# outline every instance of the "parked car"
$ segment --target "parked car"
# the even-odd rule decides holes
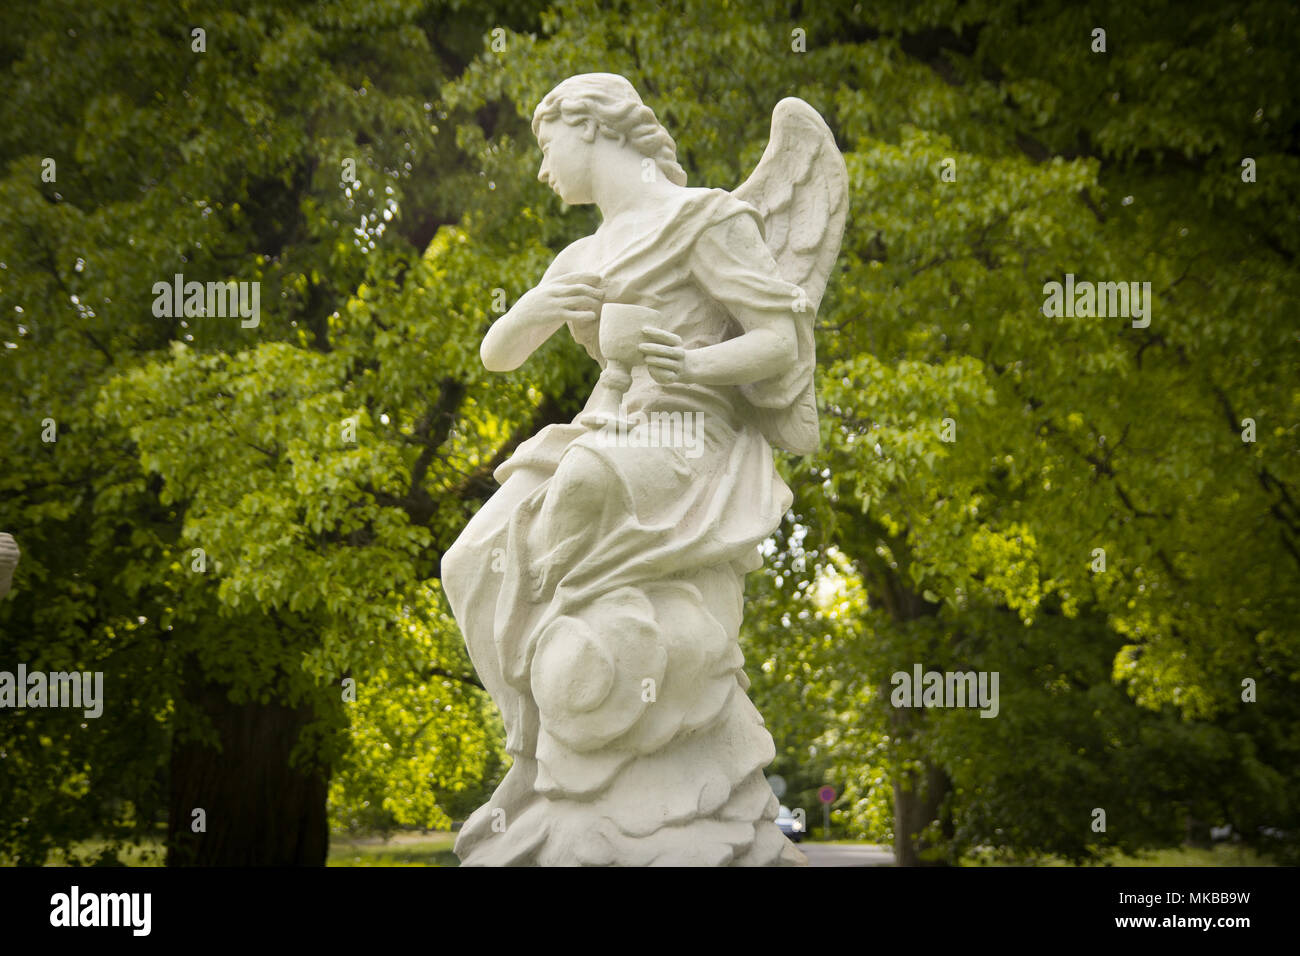
[[[806,831],[806,825],[802,811],[797,815],[785,806],[780,806],[777,818],[775,822],[782,832],[793,842],[798,843],[803,839]]]

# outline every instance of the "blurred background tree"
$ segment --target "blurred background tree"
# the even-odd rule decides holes
[[[334,827],[446,826],[482,801],[504,768],[500,728],[438,589],[438,557],[494,488],[491,470],[543,424],[572,418],[595,381],[590,359],[563,335],[511,375],[486,374],[476,354],[489,322],[535,282],[557,249],[597,225],[593,208],[567,209],[540,183],[528,120],[538,99],[565,75],[596,70],[626,74],[676,139],[691,185],[735,187],[758,162],[775,102],[798,94],[825,114],[847,159],[854,194],[843,253],[818,320],[823,449],[780,462],[796,502],[750,586],[742,644],[791,794],[815,823],[815,788],[835,784],[838,833],[893,842],[900,864],[955,863],[977,848],[1091,861],[1107,851],[1172,845],[1221,823],[1286,861],[1298,858],[1300,611],[1298,223],[1297,17],[1287,2],[1198,5],[951,2],[858,5],[337,2],[300,4],[12,3],[0,15],[0,340],[0,524],[24,549],[12,596],[0,605],[0,668],[104,670],[108,700],[100,721],[53,709],[0,720],[0,853],[30,863],[91,834],[109,837],[104,858],[166,816],[170,863],[320,863]],[[889,677],[913,669],[998,671],[1000,711],[894,709]],[[153,316],[154,282],[260,281],[261,321]],[[1045,282],[1151,282],[1150,320],[1043,315]]]

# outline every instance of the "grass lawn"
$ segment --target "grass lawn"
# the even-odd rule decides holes
[[[162,836],[132,844],[127,844],[118,850],[117,857],[119,864],[132,867],[162,866],[166,854]],[[55,848],[45,866],[89,865],[94,862],[108,845],[108,841],[97,839],[76,842],[70,849]],[[0,866],[13,866],[12,861],[0,857]]]
[[[337,833],[331,835],[327,866],[459,866],[459,861],[452,850],[456,834],[444,832],[402,832],[393,834],[386,840],[379,836],[359,836]],[[1113,854],[1105,859],[1104,864],[1117,867],[1232,867],[1277,865],[1245,848],[1222,842],[1211,849],[1183,847],[1151,851],[1137,855]],[[960,864],[966,867],[993,866],[1031,866],[1064,867],[1072,864],[1055,857],[1045,856],[1015,860],[999,858],[987,851],[968,854]],[[118,861],[127,866],[162,866],[164,856],[162,837],[128,846],[118,852]],[[47,866],[67,865],[75,859],[83,864],[93,861],[107,844],[103,839],[78,842],[69,852],[56,851]],[[815,844],[859,845],[857,840],[810,841]],[[11,861],[0,859],[0,866],[12,865]]]
[[[336,833],[331,835],[327,866],[459,866],[459,861],[452,851],[456,834],[433,832],[426,835],[418,833],[396,833],[387,841],[378,836],[358,837]],[[118,851],[117,857],[120,864],[133,867],[163,865],[165,854],[164,840],[160,837],[126,846]],[[94,861],[108,844],[103,840],[87,840],[76,843],[69,851],[56,849],[46,866],[86,865]],[[0,857],[0,866],[13,866],[12,861]]]
[[[1277,865],[1247,848],[1221,842],[1210,849],[1183,847],[1155,850],[1133,855],[1114,853],[1104,858],[1103,865],[1118,867],[1219,867],[1272,866]],[[1073,865],[1056,857],[1045,856],[1015,861],[994,858],[991,853],[972,853],[963,858],[961,866],[1034,866],[1063,867]]]
[[[459,866],[459,860],[452,851],[456,833],[432,832],[427,834],[411,833],[394,834],[387,842],[379,837],[353,838],[339,834],[332,835],[327,866]]]

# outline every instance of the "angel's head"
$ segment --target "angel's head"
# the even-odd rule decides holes
[[[544,156],[538,179],[552,186],[568,202],[590,202],[590,148],[598,135],[653,161],[662,176],[678,186],[685,186],[686,175],[677,161],[675,142],[625,77],[607,73],[590,73],[571,76],[552,89],[537,106],[531,122]]]

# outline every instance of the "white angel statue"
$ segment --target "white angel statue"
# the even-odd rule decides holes
[[[604,370],[584,412],[571,423],[546,426],[495,471],[500,486],[442,558],[442,584],[477,671],[501,711],[513,764],[490,800],[466,821],[455,846],[463,863],[482,865],[798,865],[807,861],[774,824],[778,805],[762,770],[775,756],[771,737],[750,699],[738,641],[745,574],[762,566],[758,545],[776,530],[793,497],[774,467],[772,445],[804,455],[820,443],[814,387],[814,318],[841,243],[847,210],[847,172],[830,130],[812,106],[791,97],[775,106],[770,144],[750,179],[736,191],[686,187],[673,140],[625,77],[597,72],[570,77],[541,99],[531,123],[544,157],[538,176],[568,204],[597,203],[603,220],[597,231],[562,250],[543,276],[485,335],[480,356],[490,371],[514,370],[563,324]]]

